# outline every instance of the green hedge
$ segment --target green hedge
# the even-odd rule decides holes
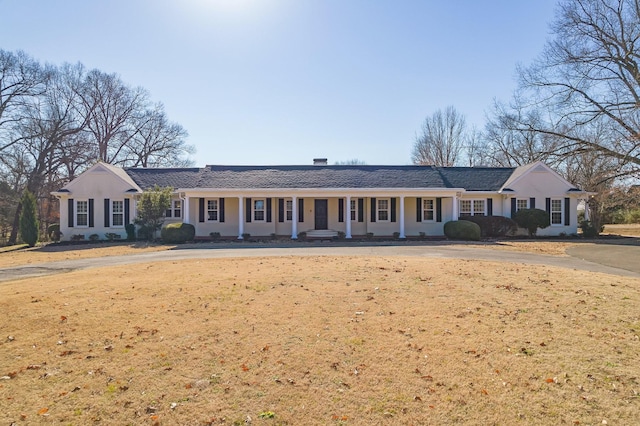
[[[518,227],[515,221],[509,218],[502,216],[466,216],[462,219],[473,222],[479,225],[481,230],[481,238],[503,237],[516,232]]]
[[[162,240],[166,243],[183,243],[189,241],[193,241],[195,234],[195,228],[192,224],[178,223],[172,223],[167,225],[161,229],[161,236]]]
[[[543,229],[551,225],[549,215],[545,210],[535,209],[524,209],[518,210],[513,218],[518,225],[519,226],[528,230],[529,236],[536,236],[537,230],[538,228]]]
[[[465,220],[459,220],[457,221],[450,221],[445,223],[444,228],[444,232],[447,238],[460,240],[477,241],[481,240],[481,230],[479,225],[473,222]]]

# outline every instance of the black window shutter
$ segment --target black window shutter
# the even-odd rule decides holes
[[[302,198],[301,197],[298,201],[298,222],[304,222],[304,199]]]
[[[514,218],[517,210],[517,202],[516,198],[512,198],[511,201],[511,218]]]
[[[344,200],[343,198],[339,198],[338,201],[338,222],[344,222]]]
[[[205,220],[205,199],[203,198],[199,198],[199,222],[204,222]]]
[[[93,227],[95,226],[94,219],[94,199],[89,199],[88,202],[89,225],[89,227]]]
[[[104,199],[104,226],[106,227],[110,227],[110,200],[108,199]]]
[[[266,222],[272,222],[272,198],[267,198],[266,201]]]
[[[219,198],[219,222],[225,222],[225,198]]]
[[[421,197],[417,197],[416,200],[416,222],[422,222],[422,199]]]
[[[130,201],[129,199],[125,199],[124,202],[124,221],[125,225],[129,224],[130,222]]]
[[[248,224],[249,223],[252,221],[251,214],[252,213],[251,202],[252,202],[251,198],[246,198],[245,205],[245,220]]]
[[[546,198],[545,203],[546,201],[546,211],[549,215],[551,212],[551,200],[550,198]]]
[[[391,222],[396,222],[396,208],[397,200],[394,196],[393,198],[391,198],[390,206],[391,212]]]
[[[570,224],[570,213],[569,215],[570,207],[570,198],[566,197],[564,200],[564,205],[565,203],[564,210],[564,222],[565,226],[569,226]]]
[[[284,209],[285,203],[283,198],[278,198],[278,222],[284,222],[285,218],[285,207]]]
[[[68,199],[68,227],[74,227],[74,200],[72,199]]]
[[[370,199],[371,203],[370,220],[372,222],[376,222],[376,198],[372,198]]]
[[[493,199],[491,198],[487,198],[487,216],[493,216]]]
[[[364,198],[358,198],[358,222],[364,222]]]
[[[436,197],[436,221],[438,222],[442,222],[442,198],[438,197],[437,199]]]
[[[535,197],[531,197],[529,201],[529,208],[531,209],[535,209],[536,204],[536,200]]]

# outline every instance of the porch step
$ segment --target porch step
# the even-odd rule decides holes
[[[330,230],[311,230],[306,232],[306,237],[309,239],[331,239],[338,236],[338,231]]]

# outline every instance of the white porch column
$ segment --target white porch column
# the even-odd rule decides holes
[[[186,196],[183,200],[183,222],[188,224],[189,222],[190,224],[190,219],[189,214],[190,216],[189,205],[189,198],[190,197]]]
[[[345,237],[346,239],[350,239],[352,238],[351,231],[351,198],[348,194],[346,197],[346,209],[345,207],[346,215],[346,228]]]
[[[406,238],[405,233],[405,197],[401,195],[400,200],[400,218],[399,223],[400,225],[399,238],[402,239]]]
[[[291,222],[292,224],[291,239],[297,239],[297,232],[298,212],[297,197],[293,196],[292,199],[292,220]]]
[[[458,198],[457,194],[458,193],[454,194],[452,201],[453,202],[452,211],[452,220],[458,220],[459,213],[458,212]]]
[[[239,204],[238,215],[238,239],[241,240],[243,239],[244,227],[244,214],[243,197],[239,195],[238,200]]]

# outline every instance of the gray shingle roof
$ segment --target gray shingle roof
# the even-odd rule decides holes
[[[479,191],[498,191],[515,169],[497,168],[442,168],[430,166],[355,166],[207,166],[203,168],[151,169],[133,168],[126,169],[127,174],[144,190],[156,185],[177,188],[260,189],[295,188],[462,188]]]
[[[473,167],[472,167],[445,167],[438,168],[448,188],[464,188],[468,191],[498,191],[514,172],[514,168]]]
[[[125,171],[134,181],[139,186],[145,191],[157,185],[161,187],[186,188],[193,188],[197,187],[198,177],[202,169],[196,168],[126,168]]]

